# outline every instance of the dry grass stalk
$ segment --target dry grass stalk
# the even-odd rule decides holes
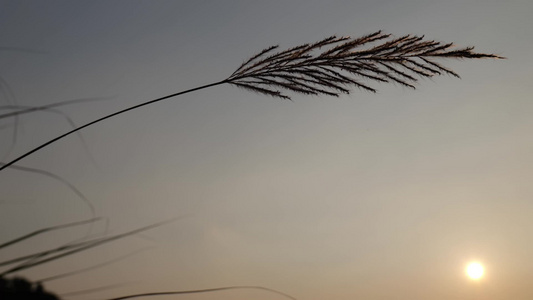
[[[263,50],[246,61],[226,79],[148,101],[102,117],[65,133],[0,166],[0,171],[45,147],[69,135],[92,125],[126,112],[183,94],[227,83],[255,92],[285,99],[291,99],[281,91],[285,90],[306,95],[322,95],[337,96],[341,93],[349,94],[351,86],[373,92],[377,92],[366,81],[391,82],[412,88],[418,79],[414,76],[425,78],[446,73],[459,78],[458,74],[433,60],[441,58],[470,59],[490,58],[497,59],[505,58],[497,55],[473,52],[474,47],[467,47],[453,50],[453,43],[445,44],[431,40],[426,41],[422,37],[407,35],[392,39],[390,34],[384,34],[379,31],[359,38],[333,36],[311,44],[305,44],[276,53],[272,53],[279,46],[272,46]],[[323,48],[327,48],[319,53],[314,53]]]
[[[473,52],[473,46],[454,50],[451,43],[445,44],[431,40],[425,40],[421,37],[408,35],[397,38],[379,31],[359,38],[341,37],[333,36],[314,43],[302,45],[278,52],[274,52],[278,46],[266,48],[246,61],[226,79],[152,100],[112,113],[69,131],[45,143],[6,163],[0,163],[0,171],[11,166],[20,160],[61,139],[92,125],[126,112],[180,95],[206,88],[227,83],[252,91],[284,99],[291,99],[284,92],[293,92],[306,95],[319,95],[338,96],[342,93],[349,94],[352,87],[377,92],[368,82],[391,82],[414,89],[418,78],[427,78],[437,75],[448,74],[459,78],[458,74],[434,61],[440,58],[471,59],[489,58],[502,59],[499,55]],[[13,283],[19,283],[32,293],[43,294],[42,286],[18,278],[8,279],[6,276],[53,261],[162,225],[162,222],[113,236],[83,241],[0,262],[0,266],[16,265],[0,273],[0,287],[4,288]],[[122,299],[162,295],[172,295],[211,292],[232,289],[251,288],[264,290],[277,293],[294,300],[291,296],[264,287],[243,286],[200,290],[161,292],[131,295],[113,299]],[[86,221],[78,222],[42,229],[2,244],[0,248],[7,247],[46,232],[87,223],[91,223],[98,219],[93,219]],[[16,118],[21,114],[42,110],[49,111],[55,106],[64,105],[71,103],[64,102],[41,107],[29,108],[11,106],[5,107],[16,111],[0,115],[0,119],[7,118]],[[18,169],[41,173],[48,176],[55,177],[42,171],[18,166]],[[75,271],[48,278],[49,280],[80,273]],[[82,199],[86,198],[75,189],[71,187]],[[50,295],[51,299],[58,299],[54,296]]]
[[[103,245],[110,242],[130,236],[168,223],[175,220],[170,220],[143,227],[124,233],[112,236],[93,239],[76,243],[70,243],[66,245],[32,254],[19,257],[6,261],[0,262],[0,267],[19,263],[18,265],[0,273],[0,299],[35,299],[58,300],[62,298],[45,290],[42,284],[46,281],[54,280],[74,275],[101,267],[125,258],[136,253],[134,253],[103,263],[79,270],[69,272],[41,279],[33,282],[21,277],[8,277],[8,275],[46,263],[50,262],[85,251],[91,248]],[[207,289],[141,293],[111,298],[108,300],[114,300],[140,298],[156,296],[193,294],[217,292],[230,290],[247,289],[261,290],[279,295],[290,300],[296,300],[296,298],[277,290],[259,286],[226,286],[228,287],[211,288]],[[0,248],[5,248],[42,234],[71,227],[93,223],[99,220],[98,218],[54,226],[41,229],[1,244]],[[114,284],[90,289],[62,294],[61,297],[90,293],[120,286],[123,284]]]

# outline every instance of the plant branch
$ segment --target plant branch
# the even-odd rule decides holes
[[[351,86],[376,93],[376,89],[370,86],[367,81],[394,82],[407,87],[414,88],[417,81],[414,75],[425,78],[443,74],[447,74],[458,77],[456,73],[433,61],[440,58],[473,59],[485,58],[500,59],[505,58],[494,54],[476,53],[471,46],[454,50],[452,42],[445,44],[431,40],[424,42],[423,37],[407,35],[395,39],[379,31],[359,38],[341,37],[332,36],[317,42],[298,46],[276,53],[272,53],[278,46],[268,47],[244,62],[237,70],[224,80],[162,97],[139,104],[100,118],[63,134],[25,153],[0,167],[0,171],[47,146],[71,134],[104,120],[147,105],[180,95],[206,88],[227,83],[255,92],[284,99],[291,99],[282,90],[308,95],[318,95],[339,96],[339,92],[349,94]],[[366,81],[355,80],[354,77],[362,79]],[[327,48],[316,54],[323,47]]]

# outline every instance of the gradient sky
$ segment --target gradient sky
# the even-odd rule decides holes
[[[410,33],[509,57],[505,60],[451,61],[442,62],[463,76],[461,80],[447,76],[421,81],[416,91],[393,85],[377,84],[378,94],[356,91],[340,98],[293,96],[293,102],[270,98],[227,85],[194,92],[111,119],[81,132],[88,149],[73,135],[21,161],[19,165],[43,169],[68,179],[92,201],[98,215],[109,218],[110,235],[179,216],[175,223],[19,274],[34,280],[100,263],[140,249],[147,249],[116,264],[45,285],[58,294],[116,284],[125,286],[67,299],[98,299],[140,292],[194,289],[234,285],[258,285],[280,290],[301,300],[406,299],[533,299],[533,258],[533,118],[533,66],[530,53],[533,46],[533,1],[460,0],[284,1],[48,1],[0,1],[0,104],[39,105],[80,98],[104,99],[60,108],[79,125],[137,103],[226,78],[246,59],[267,46],[279,43],[283,49],[336,34],[358,36],[381,30],[399,36]],[[47,177],[8,169],[0,174],[0,242],[40,228],[90,218],[90,209],[65,186]],[[17,141],[11,154],[13,121],[0,121],[0,154],[5,161],[71,128],[59,114],[41,112],[21,117]],[[67,242],[86,234],[87,228],[57,232],[0,252],[1,260]],[[230,291],[217,294],[186,296],[182,299],[282,299],[278,296],[259,291]],[[469,260],[484,263],[487,275],[477,283],[466,278],[464,270]],[[104,232],[101,222],[93,227],[94,234]]]

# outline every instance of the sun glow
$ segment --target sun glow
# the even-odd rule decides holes
[[[484,270],[483,266],[480,263],[474,262],[467,265],[466,272],[469,278],[470,278],[474,280],[478,280],[483,276]]]

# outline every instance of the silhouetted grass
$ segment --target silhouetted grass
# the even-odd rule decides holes
[[[174,97],[210,87],[225,84],[229,84],[251,91],[283,99],[291,99],[287,92],[292,92],[305,95],[324,95],[337,97],[341,94],[349,94],[353,88],[376,92],[372,82],[393,83],[415,89],[419,78],[426,78],[446,74],[459,77],[454,71],[436,61],[443,58],[466,59],[503,59],[499,55],[473,52],[473,47],[455,49],[452,43],[443,43],[417,36],[407,35],[397,38],[379,31],[359,38],[332,36],[317,42],[305,44],[277,52],[278,46],[268,47],[245,61],[226,79],[147,101],[104,116],[79,127],[66,115],[54,109],[60,106],[94,100],[82,99],[67,101],[36,107],[23,107],[11,101],[0,109],[12,111],[0,115],[0,119],[15,118],[12,140],[12,147],[16,141],[19,115],[42,111],[59,113],[68,120],[73,129],[44,143],[8,162],[1,162],[0,171],[10,167],[51,177],[65,184],[87,203],[94,216],[94,208],[84,195],[67,181],[47,171],[14,165],[19,161],[43,148],[85,128],[121,114]],[[79,241],[0,262],[0,266],[11,266],[7,270],[0,272],[0,299],[17,293],[50,299],[58,299],[56,296],[45,292],[40,282],[62,278],[107,265],[115,260],[87,268],[45,278],[35,283],[16,277],[8,277],[19,272],[72,255],[160,226],[170,221],[166,221],[135,229],[122,234]],[[236,289],[258,289],[276,293],[290,299],[295,300],[293,297],[275,290],[258,286],[233,286],[227,287],[196,290],[145,293],[109,299],[114,300],[163,295],[174,295],[213,292]],[[44,228],[0,244],[0,249],[17,244],[41,234],[74,226],[94,223],[98,218],[88,220]],[[9,98],[15,97],[6,82],[0,77],[0,90]]]

